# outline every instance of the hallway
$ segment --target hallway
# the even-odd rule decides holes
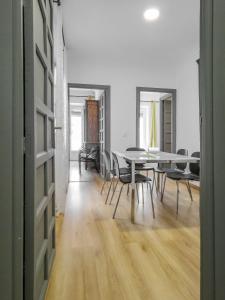
[[[62,216],[57,218],[57,250],[48,290],[46,300],[107,300],[113,299],[123,300],[199,300],[199,283],[200,277],[199,266],[200,262],[199,243],[199,219],[198,215],[199,207],[199,192],[193,189],[194,202],[191,204],[185,185],[181,189],[180,214],[176,220],[175,209],[176,199],[172,182],[167,181],[165,200],[163,206],[155,196],[156,220],[152,220],[149,198],[145,195],[144,208],[141,200],[137,209],[136,218],[137,224],[131,225],[129,217],[129,199],[124,191],[118,210],[117,219],[111,220],[115,201],[115,197],[112,205],[105,205],[106,190],[101,197],[100,192],[102,181],[94,174],[91,181],[70,183],[64,220]]]

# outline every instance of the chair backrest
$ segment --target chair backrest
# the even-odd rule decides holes
[[[176,163],[176,165],[179,170],[183,170],[184,171],[186,169],[187,165],[187,163]],[[188,150],[186,149],[178,149],[177,152],[177,154],[181,155],[188,156]]]
[[[137,147],[129,147],[131,148],[127,148],[126,151],[138,151],[142,152],[143,151],[147,151],[143,148]],[[142,167],[145,165],[142,163],[137,163],[136,166],[138,167]],[[126,162],[129,166],[130,164],[130,162],[126,160]]]
[[[99,146],[94,146],[89,150],[88,157],[89,157],[93,159],[97,159],[99,155],[99,150],[100,152]]]
[[[108,151],[104,150],[102,154],[103,155],[103,159],[106,170],[108,174],[110,173],[111,169],[111,164],[110,153],[109,155]]]
[[[117,156],[114,152],[112,152],[113,166],[113,168],[115,172],[117,177],[120,178],[120,173],[119,162]]]
[[[136,147],[129,147],[131,148],[127,148],[126,151],[145,151],[145,149],[144,148]]]
[[[196,162],[198,163],[190,163],[190,172],[195,175],[199,176],[200,174],[200,162]],[[200,152],[193,152],[191,156],[193,157],[200,158]]]

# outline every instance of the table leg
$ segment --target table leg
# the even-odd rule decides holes
[[[136,162],[132,161],[131,166],[132,182],[131,186],[132,184],[131,200],[131,222],[134,223],[135,221],[135,163]]]
[[[189,174],[190,172],[190,162],[187,162],[187,164],[186,168],[184,172],[184,174]]]

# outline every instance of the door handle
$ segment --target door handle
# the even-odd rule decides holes
[[[62,126],[57,126],[53,128],[55,129],[53,130],[62,130]]]

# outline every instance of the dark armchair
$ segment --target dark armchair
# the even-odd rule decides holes
[[[95,165],[94,166],[97,172],[99,172],[99,156],[100,150],[98,145],[89,144],[84,144],[79,152],[79,159],[78,157],[79,163],[79,170],[81,173],[81,163],[84,162],[85,164],[85,169],[87,170],[89,164]]]

